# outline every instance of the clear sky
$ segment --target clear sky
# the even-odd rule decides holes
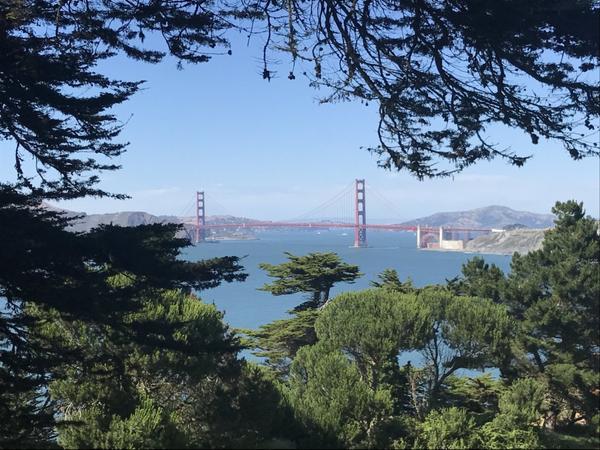
[[[187,66],[180,71],[171,58],[156,66],[118,58],[105,63],[105,71],[124,79],[146,79],[145,89],[116,110],[120,118],[128,121],[121,138],[131,143],[126,153],[116,161],[124,167],[119,171],[102,174],[102,186],[113,192],[126,193],[133,198],[124,201],[88,198],[60,203],[62,207],[87,213],[141,210],[156,214],[182,214],[190,204],[197,189],[207,191],[207,213],[226,213],[262,219],[284,219],[298,216],[326,200],[357,178],[363,178],[398,207],[393,211],[372,199],[368,215],[372,218],[409,219],[437,212],[467,209],[497,204],[534,212],[548,212],[556,200],[574,199],[583,201],[588,212],[597,217],[599,210],[599,161],[596,157],[573,162],[558,143],[541,143],[534,147],[525,136],[504,133],[492,136],[495,141],[535,155],[523,168],[512,167],[500,160],[480,163],[451,179],[419,181],[406,173],[392,173],[377,167],[376,157],[359,147],[377,144],[376,130],[377,118],[375,109],[355,103],[324,105],[318,103],[319,92],[312,89],[300,72],[292,82],[286,78],[289,67],[285,56],[281,56],[278,77],[268,82],[261,78],[260,52],[240,39],[232,44],[233,56],[218,56],[205,64]],[[12,156],[6,150],[0,160],[0,180],[13,178]]]

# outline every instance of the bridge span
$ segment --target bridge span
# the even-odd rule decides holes
[[[285,228],[308,229],[354,229],[354,247],[367,247],[367,230],[407,231],[416,233],[417,248],[443,248],[459,250],[463,248],[465,242],[471,239],[476,234],[490,233],[492,229],[482,228],[472,228],[447,226],[443,227],[438,227],[423,225],[382,224],[369,224],[366,220],[366,190],[365,179],[356,179],[354,187],[354,222],[314,221],[251,221],[240,223],[223,222],[225,223],[206,222],[206,208],[204,191],[196,192],[196,209],[194,241],[198,244],[207,240],[206,232],[210,230],[243,229],[280,229]]]

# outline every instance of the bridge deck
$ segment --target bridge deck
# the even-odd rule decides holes
[[[335,228],[355,228],[357,224],[350,223],[306,222],[275,222],[266,221],[262,222],[210,224],[203,225],[202,228],[210,229],[213,228],[314,228],[318,229]],[[361,224],[358,228],[387,230],[398,231],[408,231],[417,232],[417,226],[394,224]],[[446,231],[469,232],[490,232],[492,229],[478,228],[452,227],[442,227]],[[437,232],[440,227],[424,226],[420,226],[421,232]]]

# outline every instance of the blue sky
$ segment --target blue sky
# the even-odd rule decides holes
[[[133,198],[123,201],[89,198],[60,203],[61,207],[90,213],[129,210],[142,210],[156,214],[182,214],[190,204],[197,189],[207,191],[207,213],[227,213],[265,219],[284,219],[298,216],[334,195],[356,178],[363,178],[396,206],[394,212],[373,199],[368,205],[370,218],[408,219],[437,212],[474,208],[495,204],[536,212],[548,212],[556,200],[576,199],[584,202],[588,213],[598,217],[599,202],[599,161],[596,157],[573,162],[558,143],[541,143],[534,147],[525,136],[503,132],[492,136],[495,141],[535,155],[522,169],[510,166],[502,161],[482,162],[451,179],[419,181],[405,173],[392,173],[376,167],[376,157],[359,147],[376,145],[376,109],[355,103],[319,105],[319,92],[312,89],[299,72],[295,81],[287,80],[288,63],[282,55],[278,77],[269,82],[262,79],[259,51],[240,40],[233,43],[233,56],[217,56],[208,63],[177,70],[175,62],[169,59],[158,65],[149,65],[117,58],[106,63],[103,69],[120,78],[148,80],[142,92],[116,110],[120,118],[128,121],[121,138],[132,143],[127,152],[116,161],[123,166],[122,170],[102,175],[102,186],[113,192],[126,193]],[[13,178],[12,155],[5,151],[0,160],[0,180]]]

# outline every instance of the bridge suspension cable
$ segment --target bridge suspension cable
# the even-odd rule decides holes
[[[351,210],[352,208],[352,196],[354,183],[350,183],[335,195],[314,208],[303,214],[286,221],[292,222],[293,221],[322,218],[318,216],[337,204],[342,204],[341,214],[347,214],[342,218],[347,219],[352,216]]]
[[[403,214],[404,214],[400,208],[381,193],[370,184],[366,184],[369,191],[369,196],[374,194],[377,198],[385,203],[386,207],[391,209],[393,213],[397,214],[398,220],[403,220]]]

